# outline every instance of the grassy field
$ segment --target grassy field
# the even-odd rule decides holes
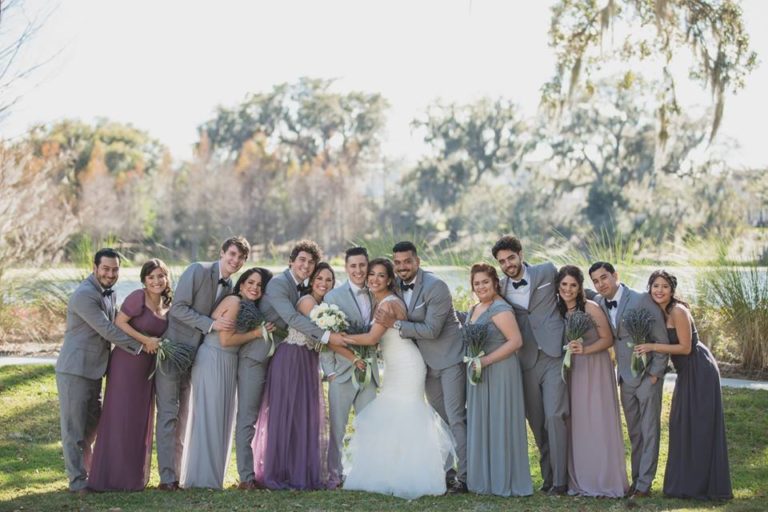
[[[666,421],[671,395],[665,394],[660,461],[652,498],[634,501],[544,496],[540,494],[527,498],[504,498],[470,495],[423,498],[411,502],[379,495],[341,491],[301,492],[239,491],[232,489],[221,491],[198,490],[169,493],[152,490],[135,493],[114,493],[94,494],[81,498],[71,495],[67,491],[59,438],[58,407],[53,367],[41,366],[0,367],[0,511],[76,510],[89,511],[167,510],[172,511],[209,510],[305,510],[309,511],[338,510],[447,510],[470,511],[514,510],[543,512],[558,510],[564,511],[676,510],[766,511],[768,507],[768,391],[724,389],[724,396],[731,468],[735,499],[729,502],[700,502],[666,499],[660,496],[666,459],[667,441]],[[529,435],[529,450],[536,488],[541,484],[533,443]],[[234,464],[230,465],[225,485],[230,488],[237,481]],[[151,487],[157,484],[156,465],[153,460]]]

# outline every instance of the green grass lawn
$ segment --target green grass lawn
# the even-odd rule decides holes
[[[373,494],[339,491],[304,492],[239,491],[232,489],[221,491],[198,490],[169,493],[152,490],[135,493],[105,493],[79,498],[68,493],[59,438],[58,405],[53,366],[28,366],[0,367],[0,511],[75,510],[87,511],[154,510],[308,510],[465,510],[469,511],[518,510],[543,512],[553,510],[583,511],[598,510],[701,510],[768,511],[768,392],[725,389],[724,397],[731,469],[735,499],[729,502],[699,502],[667,499],[660,497],[666,459],[667,439],[666,423],[671,395],[665,394],[659,471],[653,488],[654,497],[637,501],[563,497],[547,497],[540,494],[526,498],[505,498],[471,495],[422,498],[412,502]],[[529,450],[535,488],[541,484],[533,441],[529,435]],[[233,458],[230,465],[225,485],[230,488],[237,481]],[[151,487],[157,485],[156,464],[153,459]]]

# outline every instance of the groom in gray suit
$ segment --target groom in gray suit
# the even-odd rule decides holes
[[[210,316],[218,302],[233,289],[230,276],[239,271],[249,255],[250,245],[244,237],[231,237],[221,245],[220,260],[213,262],[196,262],[189,266],[180,277],[174,293],[173,303],[168,314],[169,324],[165,336],[173,341],[190,345],[197,349],[205,335],[213,331],[234,331],[234,322],[222,317],[214,320]],[[168,491],[179,490],[178,474],[183,450],[183,438],[186,426],[190,386],[190,373],[180,374],[169,366],[161,372],[157,372],[155,378],[157,411],[156,432],[158,467],[160,479],[158,489]]]
[[[524,395],[526,415],[540,453],[540,464],[543,481],[541,490],[551,495],[563,495],[567,493],[567,445],[568,433],[566,421],[569,415],[569,403],[567,387],[561,377],[564,337],[564,320],[557,309],[555,283],[557,268],[550,262],[532,266],[524,262],[521,241],[514,236],[502,236],[491,249],[505,276],[500,280],[501,294],[513,307],[523,339],[523,346],[519,353],[523,375]]]
[[[420,269],[420,262],[415,245],[407,240],[396,244],[392,249],[394,268],[398,278],[398,294],[407,306],[407,321],[396,320],[393,315],[381,310],[376,311],[375,320],[386,327],[398,329],[401,337],[414,339],[428,368],[425,387],[428,401],[449,426],[456,442],[456,452],[459,460],[457,473],[450,471],[446,481],[449,493],[466,493],[466,370],[463,360],[464,351],[459,324],[452,303],[452,298],[448,286],[433,274]]]
[[[342,464],[341,457],[344,437],[350,410],[354,404],[356,415],[376,397],[376,388],[379,384],[378,365],[374,363],[372,367],[372,382],[361,389],[355,389],[351,378],[354,370],[354,364],[346,357],[333,351],[325,351],[320,354],[322,368],[329,382],[329,392],[330,439],[328,457],[329,488],[335,488],[340,484],[342,475]],[[366,286],[368,267],[368,253],[364,247],[352,247],[345,252],[345,270],[349,280],[325,295],[325,302],[337,305],[345,314],[350,322],[363,326],[368,325],[372,319],[373,299]]]
[[[619,276],[612,264],[607,262],[595,262],[588,271],[598,294],[596,300],[608,317],[615,340],[614,346],[616,354],[621,402],[625,417],[632,450],[631,459],[632,481],[629,492],[631,497],[645,497],[649,495],[658,464],[661,407],[664,375],[666,371],[668,356],[655,351],[648,354],[649,360],[645,370],[636,377],[632,375],[631,362],[633,347],[629,344],[633,341],[622,320],[626,313],[634,309],[647,310],[653,318],[652,339],[646,342],[669,343],[663,314],[648,293],[634,290],[619,282]]]
[[[131,353],[139,353],[143,346],[113,324],[117,310],[116,306],[117,300],[112,288],[118,281],[121,257],[114,249],[104,248],[95,253],[93,273],[78,286],[68,302],[66,330],[62,347],[55,368],[60,410],[60,421],[64,462],[69,481],[69,491],[81,494],[87,493],[87,480],[91,456],[91,447],[101,411],[101,394],[102,380],[107,368],[110,351],[110,343]],[[159,339],[153,339],[153,344],[143,348],[152,354],[156,350]]]

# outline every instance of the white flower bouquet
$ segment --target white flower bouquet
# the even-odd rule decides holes
[[[346,316],[342,310],[335,304],[322,303],[314,307],[311,311],[309,317],[317,326],[324,330],[328,330],[334,332],[341,332],[348,328],[348,321]],[[314,348],[319,352],[325,348],[325,344],[318,342]]]

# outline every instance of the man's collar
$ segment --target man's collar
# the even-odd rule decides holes
[[[288,271],[293,280],[295,285],[303,284],[304,282],[304,280],[299,281],[293,272],[289,267]]]
[[[353,293],[357,293],[360,290],[364,289],[364,286],[359,286],[355,284],[350,280],[349,279],[348,283]]]
[[[619,283],[616,292],[612,298],[610,300],[606,296],[606,300],[609,300],[615,301],[618,303],[622,295],[623,287],[621,283]]]

